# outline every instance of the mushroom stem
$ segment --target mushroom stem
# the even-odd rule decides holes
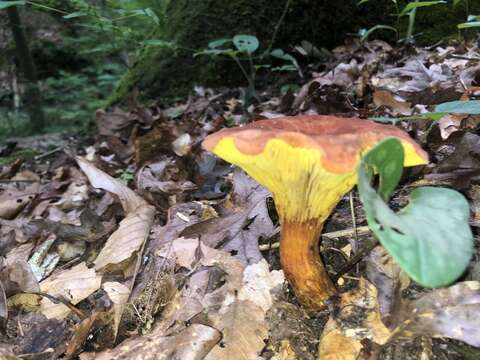
[[[305,222],[296,222],[282,221],[282,227],[280,249],[280,255],[282,266],[286,277],[292,286],[299,301],[310,310],[318,310],[325,307],[324,301],[336,293],[336,289],[329,276],[324,266],[319,254],[319,239],[323,224],[313,220]]]

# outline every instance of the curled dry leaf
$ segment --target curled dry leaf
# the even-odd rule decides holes
[[[145,200],[138,196],[134,191],[127,187],[121,182],[95,167],[87,161],[79,157],[75,158],[79,166],[87,176],[91,184],[96,188],[100,188],[112,193],[116,194],[119,198],[126,213],[130,213],[135,211],[140,206],[146,205]]]
[[[75,305],[100,288],[101,282],[101,276],[95,272],[95,269],[89,269],[84,262],[83,262],[67,270],[63,270],[51,276],[40,283],[40,291],[56,297],[60,297]],[[62,319],[70,313],[70,309],[62,303],[56,304],[47,298],[43,298],[41,304],[41,312],[48,318],[53,318]]]
[[[120,223],[118,230],[112,234],[99,254],[94,262],[96,270],[107,271],[112,271],[118,269],[124,270],[131,262],[133,255],[140,251],[148,236],[153,220],[155,209],[133,191],[117,180],[100,170],[81,158],[77,158],[78,164],[85,173],[94,187],[100,188],[113,193],[118,196],[126,213],[126,217]]]
[[[187,155],[190,151],[192,144],[192,140],[191,136],[187,133],[183,133],[185,134],[180,135],[176,140],[172,142],[172,149],[175,154],[179,156],[183,156]]]
[[[204,359],[211,349],[221,339],[221,333],[214,328],[200,324],[193,324],[177,334],[170,336],[164,336],[155,332],[149,335],[135,338],[128,339],[115,348],[96,354],[94,360],[108,360],[112,359],[127,360],[162,360],[179,359],[200,360]]]
[[[120,222],[118,230],[111,235],[97,257],[94,262],[96,270],[108,272],[118,269],[125,271],[130,264],[133,256],[139,252],[147,238],[151,228],[155,211],[152,206],[146,204],[136,208],[136,211],[127,215],[127,217]]]

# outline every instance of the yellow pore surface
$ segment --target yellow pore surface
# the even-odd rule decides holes
[[[321,149],[293,147],[281,139],[275,138],[268,140],[262,152],[252,155],[240,152],[237,148],[232,137],[225,137],[218,142],[212,150],[219,157],[242,168],[253,178],[272,192],[281,219],[293,222],[303,222],[312,219],[316,219],[321,223],[326,220],[333,209],[344,194],[351,190],[357,181],[356,167],[346,173],[335,173],[327,171],[322,165],[322,153]],[[419,157],[411,144],[402,141],[405,152],[405,166],[424,164],[425,160]],[[361,156],[360,152],[357,158],[357,165]]]

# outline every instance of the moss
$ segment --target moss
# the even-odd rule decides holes
[[[17,160],[20,158],[22,158],[26,160],[29,160],[33,158],[38,153],[34,150],[30,149],[24,149],[26,150],[21,150],[14,153],[8,156],[2,157],[0,157],[0,166],[4,166],[12,164]]]
[[[236,0],[232,1],[212,0],[177,0],[169,3],[167,10],[166,23],[152,38],[175,42],[178,47],[173,49],[148,46],[141,51],[136,63],[123,78],[109,100],[111,104],[124,101],[130,97],[134,96],[143,101],[153,99],[183,97],[190,91],[195,84],[208,85],[236,85],[245,84],[245,80],[232,60],[221,58],[192,57],[194,52],[206,47],[210,41],[243,33],[256,35],[265,50],[271,40],[275,28],[285,6],[285,2],[272,2],[264,0]],[[319,46],[331,47],[343,41],[346,34],[366,25],[384,15],[386,6],[370,5],[360,8],[356,6],[356,0],[344,0],[333,3],[327,0],[293,0],[276,38],[275,47],[287,48],[305,39]]]
[[[167,6],[165,24],[151,38],[171,41],[179,47],[174,49],[149,46],[142,50],[135,65],[123,78],[109,100],[110,104],[121,102],[133,96],[142,101],[163,98],[183,97],[191,91],[194,85],[217,86],[245,85],[245,80],[233,62],[223,58],[192,57],[195,51],[205,48],[210,41],[243,33],[257,35],[264,50],[268,45],[285,5],[285,1],[275,2],[264,0],[174,0]],[[303,40],[307,40],[319,47],[331,48],[342,43],[348,34],[356,33],[360,28],[368,28],[376,24],[386,24],[395,25],[396,17],[391,15],[395,12],[391,1],[371,0],[365,5],[357,6],[358,0],[293,0],[276,37],[275,46],[286,50]],[[456,24],[465,21],[466,16],[463,4],[454,8],[450,4],[419,9],[414,33],[423,33],[416,38],[420,44],[432,44],[445,37],[457,34]],[[471,5],[471,13],[480,13],[480,4]],[[402,26],[406,26],[408,20],[406,16],[402,20]]]

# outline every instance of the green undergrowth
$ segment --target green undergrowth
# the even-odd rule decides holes
[[[36,151],[31,149],[24,149],[19,151],[15,152],[8,156],[0,157],[0,166],[10,165],[10,164],[14,163],[17,159],[22,158],[26,160],[30,160],[31,159],[38,154],[37,153]]]
[[[116,63],[105,63],[90,66],[83,69],[79,72],[74,73],[61,70],[54,76],[41,80],[40,85],[43,98],[46,121],[45,133],[60,132],[81,132],[89,129],[94,120],[95,110],[103,106],[105,101],[112,91],[116,83],[124,70],[123,66]],[[28,117],[22,104],[16,112],[12,108],[11,103],[5,102],[4,104],[0,103],[0,142],[6,142],[9,138],[31,135],[31,128],[28,122]]]

